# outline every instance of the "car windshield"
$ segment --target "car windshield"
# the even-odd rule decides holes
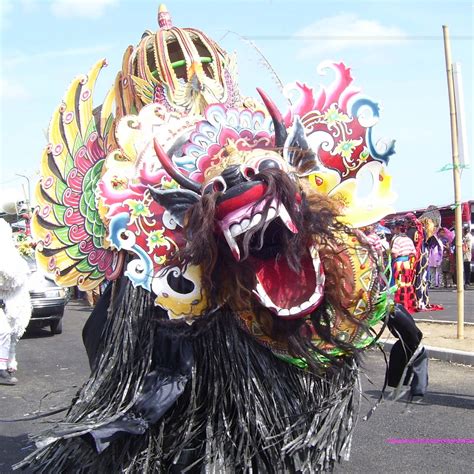
[[[41,270],[37,265],[36,261],[34,257],[27,256],[23,256],[23,259],[27,262],[30,274],[29,277],[29,282],[30,290],[39,290],[46,287],[57,287],[57,286],[52,277]]]

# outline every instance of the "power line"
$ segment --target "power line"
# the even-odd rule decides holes
[[[302,35],[295,34],[291,35],[242,35],[243,38],[249,40],[286,40],[301,41],[312,40],[338,40],[365,41],[372,40],[395,41],[415,41],[437,40],[442,41],[443,38],[436,35],[396,35],[378,36],[374,35],[370,36],[350,35]],[[456,35],[451,37],[452,39],[459,40],[467,40],[471,41],[473,39],[473,35]]]

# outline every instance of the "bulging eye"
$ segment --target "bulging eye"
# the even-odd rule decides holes
[[[217,177],[208,182],[206,186],[204,187],[203,194],[208,194],[214,192],[225,192],[227,189],[227,185],[225,181],[221,176],[217,176]]]
[[[250,166],[243,166],[241,169],[241,173],[243,177],[247,180],[250,180],[257,174],[254,168]]]
[[[275,159],[271,158],[265,158],[258,163],[258,171],[261,172],[267,169],[282,169],[282,166],[280,162]]]
[[[218,176],[220,177],[215,178],[213,182],[213,191],[216,192],[225,192],[227,188],[227,186],[225,181],[222,177]]]

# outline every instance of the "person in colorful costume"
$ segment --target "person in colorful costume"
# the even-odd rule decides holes
[[[393,272],[392,275],[392,283],[397,286],[397,290],[395,294],[395,302],[401,304],[410,312],[416,311],[416,300],[414,287],[416,254],[416,250],[412,239],[406,234],[407,228],[407,223],[405,219],[395,223],[395,235],[391,242],[391,251]]]
[[[416,301],[416,311],[420,311],[423,310],[424,304],[423,295],[425,295],[427,290],[427,255],[425,251],[424,229],[422,224],[413,213],[407,213],[405,217],[407,224],[407,235],[413,242],[415,249],[415,255],[414,278],[413,283]]]
[[[92,369],[90,378],[78,393],[63,423],[43,435],[38,448],[20,464],[41,472],[207,472],[312,472],[332,469],[335,463],[348,455],[357,408],[358,361],[360,352],[377,340],[371,328],[392,310],[379,254],[359,228],[372,224],[390,212],[394,197],[385,167],[394,150],[392,141],[383,150],[372,142],[373,128],[379,118],[379,107],[352,87],[351,70],[341,63],[324,63],[336,75],[333,83],[316,91],[298,82],[286,88],[298,91],[300,99],[283,115],[264,91],[258,90],[260,100],[241,97],[236,84],[234,60],[200,30],[174,27],[167,9],[160,7],[158,32],[146,32],[137,47],[128,49],[115,84],[100,107],[92,107],[93,86],[104,61],[98,62],[89,74],[74,81],[52,119],[49,144],[42,160],[42,179],[37,189],[38,207],[31,222],[37,241],[37,260],[64,285],[77,285],[86,291],[106,280],[112,281],[83,331]],[[358,188],[366,171],[373,176],[373,188],[362,198]]]

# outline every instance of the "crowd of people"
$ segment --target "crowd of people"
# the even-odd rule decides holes
[[[429,208],[427,212],[418,218],[412,212],[396,220],[383,221],[377,226],[365,229],[368,239],[372,242],[377,238],[391,276],[391,284],[395,292],[395,301],[401,304],[410,312],[442,309],[441,306],[429,304],[428,290],[432,288],[455,288],[457,284],[457,279],[455,247],[455,232],[445,227],[441,227],[441,217],[435,208]],[[463,284],[465,289],[470,286],[473,239],[469,224],[464,224],[463,229],[462,247],[463,261]]]

